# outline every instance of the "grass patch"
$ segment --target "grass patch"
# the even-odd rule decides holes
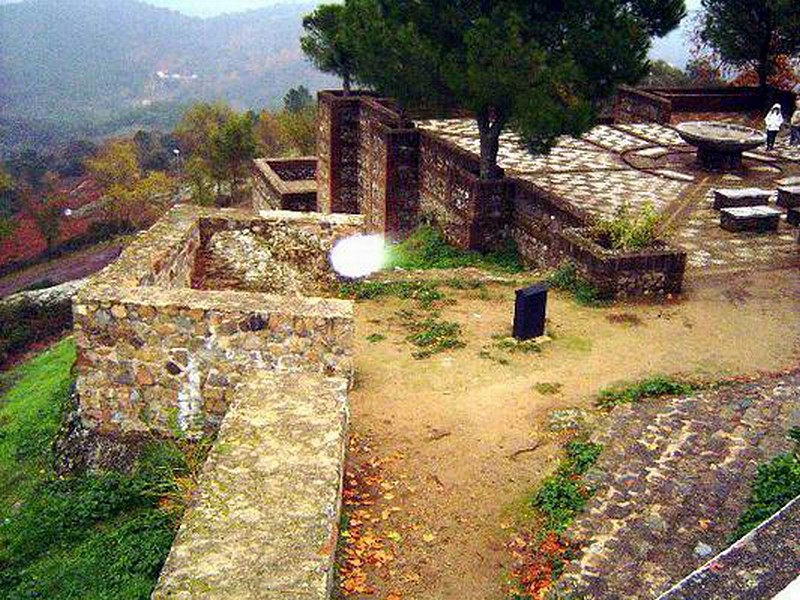
[[[148,599],[172,542],[193,475],[191,459],[175,445],[153,442],[131,474],[101,473],[59,479],[53,471],[52,442],[58,430],[64,408],[68,402],[75,352],[73,340],[65,340],[16,369],[12,374],[13,382],[0,402],[0,597],[12,599],[39,598]],[[196,465],[202,464],[202,456],[196,455]]]
[[[423,281],[395,282],[365,281],[342,283],[339,287],[339,297],[360,300],[369,300],[384,297],[393,297],[406,300],[410,299],[418,301],[421,306],[430,307],[434,302],[442,300],[446,297],[438,288],[438,284]]]
[[[793,451],[779,455],[767,463],[759,466],[746,507],[740,518],[736,529],[729,539],[731,543],[739,539],[768,519],[795,498],[800,496],[800,428],[796,427],[789,431],[789,437],[795,444]]]
[[[686,395],[700,389],[700,385],[660,375],[651,377],[632,383],[613,385],[601,391],[596,398],[596,405],[603,408],[611,408],[621,404],[638,402],[645,399],[669,396],[677,396]]]
[[[386,336],[382,334],[378,333],[374,333],[367,336],[366,340],[371,343],[378,343],[385,340]]]
[[[514,241],[508,241],[506,245],[494,251],[483,253],[458,249],[447,243],[438,229],[430,225],[421,225],[407,239],[391,248],[389,252],[388,268],[398,267],[411,270],[440,269],[448,269],[464,267],[474,267],[490,271],[506,273],[517,273],[524,270]]]
[[[565,262],[549,276],[548,282],[552,288],[557,289],[571,293],[574,299],[579,305],[595,307],[601,306],[607,303],[607,298],[603,298],[598,289],[580,275],[575,265],[569,262]]]

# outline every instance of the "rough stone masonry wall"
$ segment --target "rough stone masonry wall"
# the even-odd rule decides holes
[[[189,269],[190,256],[186,251],[205,219],[225,219],[226,213],[236,222],[241,211],[216,211],[179,206],[149,231],[139,236],[115,263],[92,279],[74,300],[73,307],[78,354],[78,387],[82,419],[89,428],[105,432],[152,431],[168,435],[194,436],[217,427],[228,406],[233,391],[254,370],[269,372],[302,372],[349,378],[352,368],[353,304],[333,299],[280,296],[236,291],[205,291],[179,286]],[[337,216],[327,217],[302,215],[303,219],[320,221],[333,229],[341,224],[348,233],[359,217]]]
[[[319,96],[317,145],[318,151],[317,179],[318,183],[318,205],[320,212],[359,214],[359,194],[360,128],[359,124],[360,112],[360,95],[345,96],[335,92],[321,92]]]

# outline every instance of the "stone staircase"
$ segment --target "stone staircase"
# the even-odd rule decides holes
[[[749,492],[758,465],[790,447],[785,435],[789,428],[800,424],[800,371],[783,377],[722,387],[689,397],[658,400],[615,408],[596,440],[605,446],[591,479],[598,490],[567,534],[584,548],[581,558],[568,566],[556,591],[587,599],[653,599],[727,546]]]
[[[152,598],[156,600],[174,599],[235,600],[326,600],[330,595],[339,516],[342,473],[346,439],[347,409],[347,380],[295,373],[279,374],[252,375],[250,382],[238,389],[203,471],[195,504],[186,513]]]

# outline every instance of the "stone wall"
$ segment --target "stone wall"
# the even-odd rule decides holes
[[[252,175],[253,184],[252,207],[256,210],[282,210],[306,212],[317,211],[317,191],[316,174],[317,158],[311,157],[286,159],[257,159],[253,162]]]
[[[602,296],[607,297],[625,298],[652,295],[676,294],[681,292],[686,260],[686,253],[662,243],[657,248],[623,252],[606,249],[591,239],[583,229],[566,229],[560,232],[561,242],[561,252],[575,264],[581,274],[597,288]]]
[[[669,100],[659,95],[645,90],[622,86],[618,91],[615,98],[613,112],[613,120],[617,123],[632,123],[653,122],[667,124],[671,121],[672,106]]]
[[[332,92],[320,93],[320,123],[318,185],[328,196],[323,211],[335,211],[341,205],[347,212],[357,210],[364,215],[367,229],[396,238],[403,238],[421,221],[433,221],[442,231],[448,242],[460,248],[483,251],[494,249],[510,238],[516,242],[525,263],[532,266],[552,266],[571,258],[587,277],[604,292],[615,296],[672,293],[680,290],[685,256],[671,250],[646,253],[641,255],[609,256],[600,248],[587,248],[573,239],[565,240],[561,232],[590,225],[592,219],[575,203],[542,190],[529,181],[504,176],[492,181],[480,180],[479,157],[430,132],[418,130],[405,121],[400,110],[390,101],[367,94],[344,97]],[[655,94],[629,89],[630,102],[619,104],[632,120],[669,120],[669,101]],[[335,173],[335,165],[339,165],[341,172]]]
[[[477,157],[440,138],[424,131],[420,134],[419,155],[419,211],[438,225],[449,242],[461,248],[477,250],[492,249],[509,233],[512,220],[510,200],[513,188],[513,181],[503,178],[491,181],[482,181],[479,177],[479,163]]]
[[[139,236],[113,264],[92,279],[72,302],[78,353],[78,387],[82,420],[88,428],[108,432],[156,432],[160,434],[196,436],[216,428],[227,409],[232,394],[254,369],[261,372],[296,372],[349,377],[352,370],[353,319],[351,302],[325,298],[289,297],[236,290],[206,291],[187,287],[202,231],[218,230],[223,222],[239,228],[245,222],[252,226],[260,220],[293,228],[311,225],[346,235],[359,228],[360,217],[273,213],[247,214],[242,211],[220,211],[182,206],[173,210],[149,231]]]

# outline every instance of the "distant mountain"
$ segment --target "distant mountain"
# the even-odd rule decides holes
[[[0,5],[0,112],[4,121],[17,120],[33,123],[52,122],[64,126],[116,118],[121,114],[150,107],[202,99],[226,99],[241,109],[277,105],[288,89],[301,84],[313,89],[337,84],[307,63],[299,47],[302,17],[317,3],[279,5],[206,19],[195,18],[133,0],[30,0],[20,3]]]

